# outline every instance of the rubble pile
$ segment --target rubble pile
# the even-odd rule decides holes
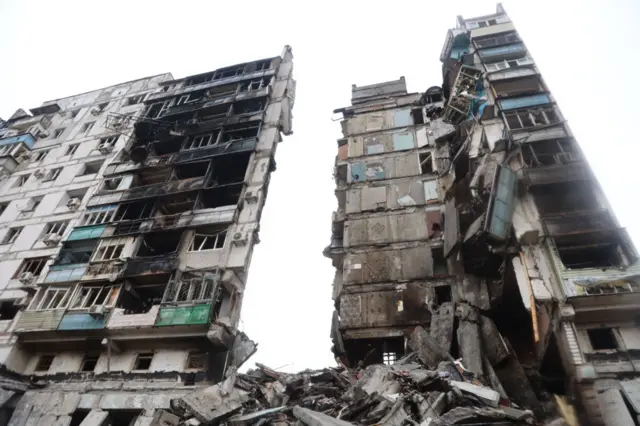
[[[487,381],[481,380],[438,346],[437,342],[422,327],[417,327],[410,336],[409,347],[414,351],[392,365],[373,364],[361,369],[334,368],[290,374],[278,372],[260,364],[245,374],[238,373],[235,367],[231,368],[222,382],[171,401],[173,414],[164,413],[174,419],[165,423],[195,426],[202,424],[225,424],[234,426],[271,424],[282,426],[293,423],[311,426],[339,426],[353,424],[393,426],[410,425],[430,426],[475,424],[498,425],[529,425],[536,424],[533,412],[508,400],[502,391],[494,390]]]

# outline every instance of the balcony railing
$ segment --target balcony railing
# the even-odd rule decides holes
[[[176,254],[164,255],[146,258],[136,258],[130,259],[127,263],[123,273],[124,277],[143,275],[151,275],[156,274],[171,273],[178,267],[179,261]]]

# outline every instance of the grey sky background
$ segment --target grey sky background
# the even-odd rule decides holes
[[[142,1],[0,0],[0,117],[7,118],[18,108],[33,108],[42,102],[166,71],[180,77],[259,58],[279,55],[285,43],[293,47],[295,77],[298,83],[294,115],[294,133],[278,147],[276,172],[272,176],[267,203],[262,217],[260,243],[255,249],[243,308],[242,329],[259,343],[259,351],[249,363],[256,361],[288,371],[332,365],[329,332],[332,309],[331,291],[334,269],[321,252],[330,240],[331,213],[336,207],[332,174],[340,130],[339,122],[332,122],[332,110],[349,104],[352,84],[364,85],[406,76],[410,91],[420,91],[442,82],[439,56],[447,29],[454,27],[456,15],[471,17],[494,13],[496,2],[487,0],[449,1],[262,1]],[[627,227],[636,244],[640,243],[640,224],[637,219],[640,145],[636,131],[640,111],[637,88],[640,1],[507,0],[503,3],[546,80],[604,188],[622,226]]]

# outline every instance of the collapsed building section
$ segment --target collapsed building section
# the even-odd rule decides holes
[[[640,331],[634,322],[638,285],[637,254],[625,230],[620,227],[560,111],[510,19],[499,4],[496,14],[472,19],[458,18],[458,26],[448,32],[441,56],[444,83],[421,93],[407,93],[405,79],[352,89],[352,106],[340,109],[344,139],[339,139],[335,170],[338,210],[334,213],[332,243],[325,251],[337,269],[333,289],[336,310],[332,323],[333,352],[345,364],[352,367],[382,362],[391,364],[407,351],[408,336],[417,325],[429,329],[435,352],[441,350],[461,360],[467,371],[542,418],[554,414],[552,394],[572,398],[581,406],[585,424],[636,424],[639,404],[634,356]]]
[[[15,409],[11,425],[55,423],[61,425],[150,424],[157,408],[168,409],[171,400],[223,378],[226,370],[238,367],[255,349],[255,344],[237,330],[253,246],[258,243],[259,223],[275,161],[276,147],[284,135],[292,134],[291,119],[295,93],[291,48],[286,46],[281,56],[246,63],[180,79],[164,79],[157,89],[137,101],[145,107],[137,114],[109,113],[104,126],[127,141],[102,171],[103,178],[93,190],[77,220],[57,242],[61,248],[31,271],[32,286],[11,326],[14,352],[24,360],[19,373],[36,377],[44,388],[27,391]]]

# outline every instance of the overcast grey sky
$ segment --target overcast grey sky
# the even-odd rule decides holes
[[[47,100],[67,96],[137,78],[167,72],[179,77],[259,58],[279,55],[285,43],[293,46],[295,78],[298,82],[294,116],[294,133],[278,147],[277,162],[261,224],[260,243],[255,249],[243,309],[243,329],[260,344],[258,354],[251,360],[290,370],[324,366],[333,362],[330,350],[329,329],[332,309],[331,288],[334,270],[321,253],[330,240],[331,212],[336,208],[332,170],[341,126],[332,120],[332,110],[349,104],[352,83],[361,85],[405,77],[411,92],[442,84],[439,56],[447,29],[455,26],[456,14],[466,18],[493,13],[496,2],[483,0],[401,1],[214,1],[112,0],[103,2],[60,0],[0,0],[0,117],[8,118],[16,108],[32,108]],[[635,72],[640,69],[638,56],[640,1],[507,0],[503,2],[563,111],[611,201],[621,225],[628,228],[635,242],[640,243],[640,225],[636,217],[639,145],[635,121],[640,115]]]

